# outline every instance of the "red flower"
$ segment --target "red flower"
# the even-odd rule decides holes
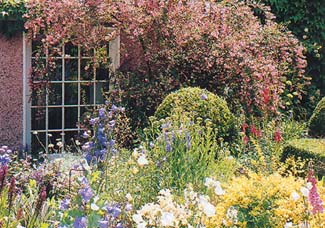
[[[246,123],[245,122],[242,126],[242,131],[245,132],[246,132],[246,129],[250,126]]]
[[[243,138],[243,140],[244,144],[248,144],[249,140],[249,138],[246,134]]]
[[[280,130],[276,130],[274,134],[274,142],[275,140],[278,144],[282,139],[282,138]]]

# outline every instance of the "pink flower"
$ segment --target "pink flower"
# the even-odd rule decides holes
[[[314,175],[313,171],[308,172],[307,181],[311,183],[312,185],[312,187],[309,192],[308,198],[311,205],[313,207],[312,212],[314,214],[318,213],[322,213],[324,212],[324,208],[322,199],[320,197],[317,190],[317,181]]]

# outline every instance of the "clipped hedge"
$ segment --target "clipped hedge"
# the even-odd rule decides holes
[[[303,159],[304,160],[312,160],[313,162],[314,168],[316,172],[318,175],[325,176],[325,139],[296,139],[288,142],[286,146],[284,147],[282,155],[282,161],[285,161],[287,157],[293,156],[297,158],[299,157]]]
[[[325,136],[325,96],[317,105],[309,121],[309,133],[311,136],[315,136],[320,137]]]
[[[195,87],[187,87],[189,88],[184,88],[170,94],[166,97],[156,110],[155,115],[156,119],[164,119],[171,116],[180,114],[180,113],[184,114],[197,123],[198,122],[205,123],[205,120],[209,119],[212,123],[212,127],[216,129],[218,137],[222,137],[227,141],[229,141],[237,136],[237,132],[235,122],[235,117],[230,111],[225,100],[206,90]]]

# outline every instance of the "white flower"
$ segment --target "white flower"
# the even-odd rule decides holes
[[[143,154],[137,159],[137,163],[141,166],[148,165],[149,162],[148,161],[145,155]]]
[[[213,180],[215,179],[210,178],[206,178],[205,181],[205,186],[207,186],[209,188],[215,188],[215,194],[221,196],[219,195],[224,195],[225,193],[221,186],[220,182],[218,181]]]
[[[63,147],[63,143],[62,142],[58,142],[57,145],[59,148]]]
[[[94,212],[95,211],[99,210],[99,207],[94,203],[91,204],[91,208]]]
[[[97,195],[96,195],[93,200],[94,200],[94,204],[95,203],[99,200],[99,196]]]
[[[309,193],[309,189],[305,187],[301,187],[301,189],[300,190],[303,196],[308,197]]]
[[[206,178],[205,180],[205,184],[204,185],[209,188],[212,187],[214,187],[215,181],[211,178]]]
[[[293,227],[293,223],[291,222],[287,222],[284,226],[284,228],[289,228]]]
[[[309,191],[312,187],[312,183],[311,182],[307,182],[307,185],[306,186]]]
[[[53,145],[52,143],[48,145],[49,148],[53,148],[54,147],[54,143]]]
[[[237,217],[238,213],[238,211],[232,206],[230,207],[229,207],[226,214],[227,218],[228,218],[235,223],[239,222],[238,221]]]
[[[125,196],[128,201],[131,202],[133,199],[132,195],[129,193],[127,193],[126,196]]]
[[[208,200],[203,196],[200,196],[199,202],[201,207],[203,208],[203,212],[205,213],[207,217],[211,217],[215,215],[216,211],[215,205],[214,207],[210,202],[209,204]]]
[[[146,222],[142,222],[137,224],[137,228],[146,228],[147,227],[147,223]]]
[[[174,213],[166,212],[162,212],[162,214],[160,222],[162,226],[173,226],[175,218],[173,214]]]
[[[219,181],[218,180],[215,186],[215,194],[221,196],[219,195],[224,195],[225,193],[221,186],[221,185]]]
[[[134,214],[132,217],[133,221],[138,224],[143,223],[141,222],[145,222],[144,221],[141,215],[137,214]]]
[[[291,193],[291,196],[292,200],[297,201],[300,197],[300,195],[296,192],[295,191]]]

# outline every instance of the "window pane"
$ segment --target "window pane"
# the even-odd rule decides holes
[[[94,52],[93,49],[89,50],[88,50],[85,48],[81,47],[81,57],[90,57],[94,56]]]
[[[49,80],[52,81],[62,81],[62,59],[59,59],[55,60],[55,67],[52,71],[52,72],[49,73]]]
[[[73,142],[78,136],[78,132],[76,131],[66,131],[65,134],[64,139],[65,137],[65,143],[69,145],[73,145],[75,143]]]
[[[80,70],[81,80],[93,80],[94,78],[94,72],[92,67],[90,63],[90,60],[81,60],[81,68]]]
[[[37,152],[42,152],[44,151],[44,147],[46,147],[46,138],[45,133],[38,133],[37,135],[32,133],[31,132],[32,137],[31,135],[32,146],[31,150],[34,155],[36,155],[39,153]]]
[[[68,105],[77,105],[78,103],[78,83],[65,83],[65,104]]]
[[[50,129],[61,129],[62,127],[62,108],[49,108],[48,111],[48,116],[49,120],[48,127]]]
[[[97,69],[96,70],[96,80],[108,80],[109,78],[109,69],[103,68],[105,67],[101,67]]]
[[[62,132],[58,131],[60,132],[53,132],[49,131],[48,135],[49,139],[49,144],[54,144],[56,146],[57,143],[62,141]]]
[[[78,108],[65,108],[65,127],[66,129],[77,128],[78,118]]]
[[[104,104],[105,100],[104,93],[108,91],[108,83],[104,82],[106,83],[96,83],[96,104]]]
[[[36,108],[32,108],[31,111],[31,117],[32,125],[31,127],[33,131],[36,130],[41,130],[45,129],[45,107],[44,109]]]
[[[87,105],[88,104],[94,104],[94,84],[90,82],[88,83],[81,83],[81,104]]]
[[[78,57],[78,47],[73,45],[70,43],[68,44],[66,44],[65,47],[65,55],[71,57]]]
[[[65,81],[77,81],[78,79],[78,60],[76,59],[66,59],[65,62]]]
[[[60,83],[56,83],[54,84],[50,84],[49,93],[49,105],[61,105],[62,103],[62,84]]]

